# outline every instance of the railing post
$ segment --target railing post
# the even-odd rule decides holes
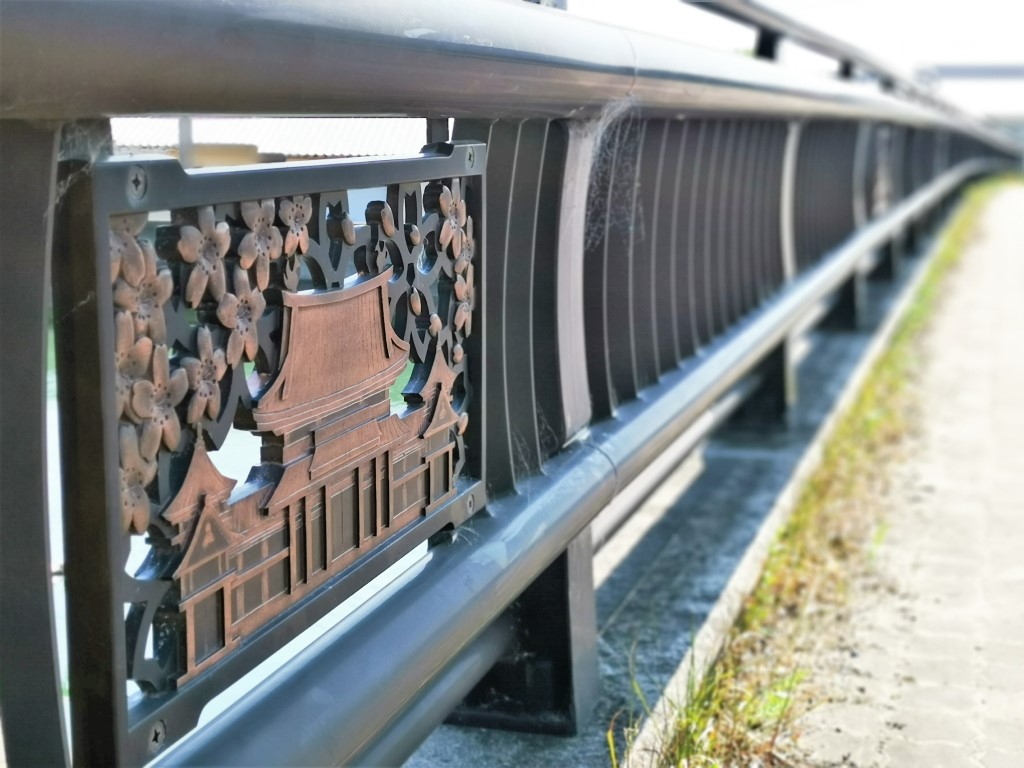
[[[449,718],[448,723],[564,735],[575,735],[587,722],[599,692],[596,613],[594,589],[592,535],[588,526],[521,595],[513,605],[516,635],[512,651],[491,670]]]
[[[842,284],[837,291],[834,303],[823,320],[822,326],[832,330],[858,330],[861,326],[862,309],[866,302],[866,276],[857,268],[850,275]]]
[[[759,369],[761,383],[750,397],[740,406],[732,417],[731,422],[742,427],[754,427],[785,423],[789,409],[797,400],[795,365],[792,353],[792,339],[787,336],[762,362]],[[797,275],[795,224],[795,193],[797,162],[803,125],[800,121],[791,121],[788,125],[780,183],[781,187],[779,212],[781,248],[785,283],[791,283]]]
[[[755,57],[767,60],[775,60],[777,57],[779,44],[781,40],[781,36],[773,30],[765,28],[758,28],[755,49]]]
[[[445,142],[450,140],[449,122],[447,118],[430,118],[426,120],[427,128],[426,143],[431,144]]]
[[[73,763],[85,765],[119,765],[127,761],[126,637],[123,617],[126,540],[116,513],[121,504],[116,423],[110,416],[115,406],[114,330],[108,307],[112,305],[112,288],[106,248],[108,236],[94,216],[91,164],[109,153],[111,141],[108,121],[73,123],[64,128],[60,173],[64,188],[57,206],[53,272],[54,318],[57,353],[67,599],[69,684],[72,694],[71,706]],[[156,747],[163,743],[162,736],[154,736]]]
[[[797,397],[796,364],[793,357],[793,339],[787,336],[760,364],[756,370],[760,378],[760,383],[751,396],[738,408],[730,419],[730,423],[741,428],[758,428],[787,425],[789,411],[796,402]]]
[[[835,303],[824,319],[824,327],[837,330],[855,330],[860,327],[862,310],[866,300],[865,292],[866,276],[859,270],[854,270],[849,277],[838,290]],[[868,217],[866,201],[866,190],[868,155],[872,125],[866,121],[861,121],[858,127],[858,132],[854,152],[852,187],[853,213],[854,224],[858,229],[867,223]]]
[[[0,402],[0,505],[3,527],[0,543],[0,704],[3,714],[5,755],[10,765],[62,765],[68,762],[61,680],[58,667],[54,608],[51,595],[50,552],[47,492],[47,388],[46,377],[49,282],[58,126],[44,127],[18,121],[0,120],[0,140],[4,171],[0,181],[0,255],[4,278],[0,282],[0,357],[4,362],[4,389]]]
[[[881,256],[875,269],[871,274],[871,279],[897,280],[903,271],[903,249],[899,238],[894,238],[886,243],[881,249]]]

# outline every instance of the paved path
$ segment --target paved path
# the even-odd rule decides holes
[[[1024,185],[1000,192],[983,214],[978,238],[966,252],[925,342],[926,360],[920,385],[923,423],[903,465],[896,468],[888,534],[878,549],[878,582],[883,589],[856,589],[849,628],[824,653],[832,675],[828,701],[801,719],[799,745],[810,750],[812,766],[984,766],[988,768],[1024,768]]]

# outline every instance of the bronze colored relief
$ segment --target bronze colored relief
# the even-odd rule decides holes
[[[109,234],[120,447],[121,521],[125,534],[146,534],[151,553],[133,580],[138,598],[127,619],[130,676],[151,692],[185,684],[217,663],[254,632],[409,523],[436,510],[456,495],[455,479],[464,467],[469,392],[464,341],[471,331],[474,305],[472,224],[456,180],[388,187],[388,200],[370,203],[362,226],[352,221],[345,194],[315,194],[206,205],[172,211],[171,225],[154,225],[147,214],[111,216]],[[260,436],[262,461],[242,484],[223,476],[210,459],[233,426]],[[395,409],[389,393],[411,362],[414,368],[402,392],[405,408]],[[155,658],[145,658],[144,644],[151,627]]]

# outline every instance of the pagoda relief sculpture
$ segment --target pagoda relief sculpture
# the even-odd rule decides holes
[[[133,606],[129,639],[148,620],[160,641],[159,662],[167,678],[146,680],[153,690],[186,684],[235,650],[245,638],[300,601],[397,531],[453,500],[464,455],[462,436],[467,428],[464,339],[471,329],[473,306],[472,228],[456,180],[426,185],[417,222],[397,221],[388,202],[371,203],[364,226],[355,227],[340,203],[313,197],[242,202],[220,221],[225,206],[205,206],[178,214],[181,222],[157,232],[155,248],[142,238],[146,214],[111,219],[111,271],[115,282],[119,427],[121,431],[122,521],[127,534],[147,533],[153,549],[144,570],[162,583],[159,605]],[[261,460],[242,483],[220,474],[211,456],[231,424],[261,437]],[[393,407],[391,392],[410,367],[412,372],[402,391],[404,407]],[[349,255],[356,274],[346,275],[338,252]],[[302,286],[304,260],[313,279]],[[331,246],[317,242],[321,228]]]

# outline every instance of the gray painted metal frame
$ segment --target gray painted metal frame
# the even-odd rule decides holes
[[[4,180],[0,187],[0,262],[4,277],[0,282],[0,355],[6,372],[17,371],[18,381],[4,377],[0,402],[0,524],[0,681],[0,708],[9,724],[12,713],[27,712],[33,715],[13,729],[10,724],[4,730],[6,758],[11,765],[32,764],[60,765],[68,762],[52,593],[48,511],[46,424],[47,317],[50,304],[49,273],[59,131],[54,127],[42,127],[14,121],[0,121],[0,154],[3,160]]]

